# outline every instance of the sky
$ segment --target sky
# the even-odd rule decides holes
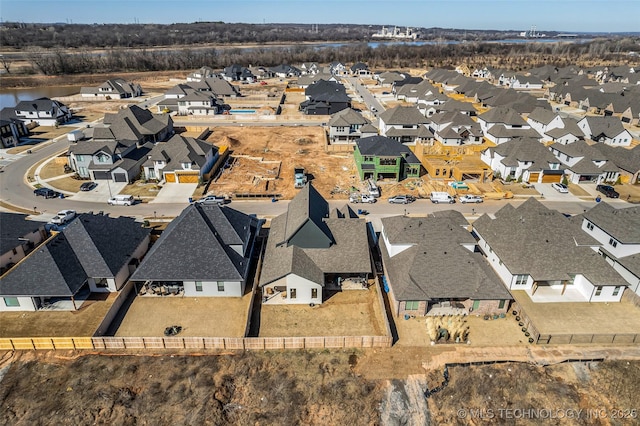
[[[56,22],[81,23],[184,23],[202,21],[221,21],[229,23],[304,23],[309,24],[340,23],[421,27],[435,27],[465,29],[528,30],[535,25],[538,31],[583,32],[640,32],[640,0],[341,0],[247,0],[243,1],[225,0],[0,0],[0,17],[2,21],[51,23]]]

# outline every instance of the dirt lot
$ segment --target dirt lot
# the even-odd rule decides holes
[[[637,419],[612,420],[613,413],[637,417],[637,396],[640,380],[640,362],[614,361],[582,363],[567,363],[546,367],[517,363],[449,368],[449,385],[426,400],[429,411],[416,413],[411,400],[424,401],[423,391],[443,384],[443,372],[434,370],[408,379],[367,379],[363,372],[381,367],[389,368],[387,377],[392,378],[394,369],[402,369],[408,361],[425,355],[411,351],[400,353],[392,350],[337,351],[240,352],[201,356],[186,356],[166,353],[156,356],[79,355],[73,352],[23,352],[5,355],[0,361],[0,367],[11,364],[0,384],[0,423],[18,425],[47,424],[188,424],[269,425],[274,424],[339,425],[416,424],[410,421],[417,414],[426,418],[424,425],[519,424],[637,425]],[[516,409],[576,413],[576,420],[513,418]],[[391,395],[392,404],[381,404],[397,388],[402,391]],[[417,377],[420,386],[408,387]],[[596,418],[594,414],[610,414],[605,418]]]
[[[305,305],[265,305],[261,306],[259,337],[272,337],[285,336],[289,337],[312,336],[380,336],[385,334],[384,320],[377,297],[379,292],[374,286],[367,290],[352,290],[335,293],[320,305],[312,307]]]
[[[281,194],[284,199],[291,199],[298,192],[294,187],[293,172],[294,166],[301,166],[305,168],[310,179],[322,195],[327,198],[348,198],[348,189],[356,183],[355,163],[351,154],[330,154],[325,151],[325,136],[323,128],[319,127],[215,127],[207,140],[217,146],[226,145],[232,150],[231,157],[244,155],[255,158],[239,160],[237,170],[233,167],[224,171],[220,177],[211,184],[209,191],[216,193],[233,194],[249,193],[254,194]],[[279,175],[274,176],[274,164],[261,164],[260,158],[266,161],[281,161]],[[344,193],[331,193],[338,187]]]

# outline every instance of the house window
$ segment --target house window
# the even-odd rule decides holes
[[[588,221],[586,226],[588,230],[592,230],[594,229],[594,225],[590,222],[589,223]]]
[[[419,306],[419,301],[406,301],[405,304],[405,310],[418,310]]]
[[[438,176],[440,175],[440,169],[435,169],[435,175]]]
[[[148,168],[148,179],[155,179],[156,177],[155,173],[155,169],[150,168],[149,170]]]
[[[618,243],[614,238],[610,238],[609,242],[609,246],[610,245],[615,248],[615,246],[616,248]]]
[[[290,291],[290,298],[292,299],[296,299],[296,288],[291,288]]]
[[[619,293],[621,287],[620,286],[616,286],[614,289],[613,294],[613,296],[617,296]]]
[[[596,289],[595,296],[600,296],[602,292],[603,287],[602,286],[598,286]]]
[[[84,160],[84,156],[82,155],[77,155],[75,156],[77,161],[79,162],[83,162]]]
[[[106,278],[100,278],[98,279],[94,279],[96,287],[99,288],[108,288],[108,283]]]
[[[217,282],[217,286],[218,292],[224,292],[225,290],[225,286],[224,282]]]
[[[108,163],[110,159],[111,158],[107,155],[105,154],[99,154],[95,157],[97,157],[97,162],[100,163]]]
[[[528,277],[528,275],[524,274],[520,275],[516,275],[516,279],[514,284],[517,286],[524,285],[526,285]]]
[[[498,307],[498,309],[503,309],[505,305],[505,300],[500,300]]]
[[[374,157],[370,156],[365,156],[363,160],[365,162],[372,162],[374,161]]]
[[[311,298],[313,299],[317,299],[318,297],[318,293],[317,288],[312,288],[311,291]]]
[[[19,301],[17,297],[4,297],[4,302],[6,307],[19,307],[20,305]]]
[[[195,284],[195,288],[196,292],[202,292],[203,290],[203,286],[201,281],[196,281]]]

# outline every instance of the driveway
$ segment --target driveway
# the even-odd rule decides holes
[[[106,207],[108,199],[118,194],[122,191],[127,184],[122,182],[116,182],[104,180],[95,181],[98,185],[92,191],[79,191],[74,195],[66,197],[67,198],[75,201],[94,202],[104,203]]]
[[[544,199],[547,201],[557,201],[576,202],[580,202],[584,200],[570,193],[561,193],[556,190],[552,188],[551,183],[534,183],[535,188],[540,194],[544,195]]]
[[[166,183],[158,193],[154,200],[150,201],[149,204],[162,203],[187,203],[197,187],[197,183]]]

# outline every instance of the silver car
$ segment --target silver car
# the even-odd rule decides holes
[[[459,197],[459,201],[462,203],[481,203],[483,202],[483,198],[479,196],[475,195],[463,195]]]

